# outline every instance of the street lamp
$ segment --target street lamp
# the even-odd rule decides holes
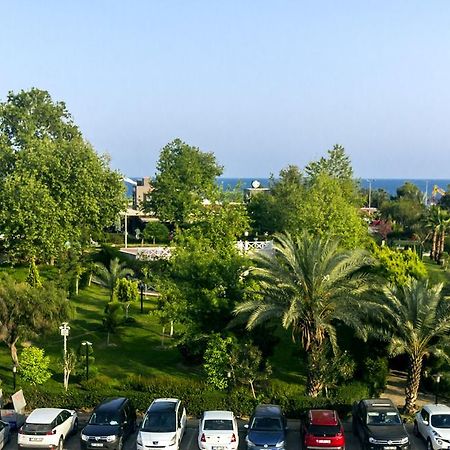
[[[369,212],[370,214],[371,202],[371,197],[372,185],[372,181],[371,179],[367,179],[367,180],[369,184],[368,200],[368,204]]]
[[[92,346],[92,343],[88,341],[84,341],[80,344],[83,346],[85,346],[86,354],[85,352],[86,364],[86,380],[89,380],[89,347]]]
[[[17,367],[14,363],[13,369],[12,367],[13,377],[13,390],[15,393],[16,389],[16,379],[17,371]]]
[[[64,371],[63,369],[64,375],[64,380],[66,380],[67,374],[67,338],[69,335],[70,329],[70,325],[69,327],[68,322],[63,322],[61,326],[59,328],[61,336],[63,336],[63,345],[64,351],[63,349],[64,367]]]
[[[439,386],[441,379],[442,375],[439,373],[438,373],[432,378],[434,378],[436,383],[435,394],[435,404],[438,404]]]
[[[142,315],[144,312],[143,302],[144,296],[144,291],[146,287],[145,283],[142,281],[139,283],[140,293],[141,311],[140,311]]]

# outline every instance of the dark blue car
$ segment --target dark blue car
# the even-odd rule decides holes
[[[247,450],[284,450],[285,448],[287,426],[286,425],[286,420],[279,406],[275,405],[258,405],[250,418],[249,424],[244,426],[249,430],[246,437]]]

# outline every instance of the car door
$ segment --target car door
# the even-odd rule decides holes
[[[3,422],[0,421],[0,449],[2,449],[5,445],[7,441],[8,436],[7,435],[8,429]]]
[[[179,441],[180,443],[184,435],[186,427],[186,420],[187,422],[186,414],[186,410],[182,402],[179,403],[178,413],[179,425],[178,423],[179,435]]]
[[[357,417],[358,415],[358,434],[360,441],[364,444],[368,439],[368,434],[366,420],[367,420],[366,415],[366,409],[363,403],[361,401],[358,406]]]
[[[429,426],[429,422],[430,418],[429,413],[425,408],[422,408],[417,421],[418,425],[419,433],[426,438],[428,435]]]
[[[65,439],[68,435],[69,435],[72,429],[72,415],[69,411],[65,410],[60,413],[60,419],[61,424],[60,426]]]

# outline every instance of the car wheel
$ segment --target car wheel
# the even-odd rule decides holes
[[[72,433],[72,434],[76,434],[78,430],[78,419],[75,419],[73,426]]]
[[[63,437],[61,436],[58,443],[57,450],[63,450],[64,444],[63,446],[64,442]]]
[[[427,442],[427,450],[434,450],[430,439],[428,439]]]
[[[414,420],[413,433],[416,437],[419,437],[420,435],[417,422],[415,421]]]

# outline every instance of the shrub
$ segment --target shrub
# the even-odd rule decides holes
[[[20,358],[20,375],[22,379],[33,385],[43,384],[45,382],[51,377],[51,373],[49,369],[50,362],[50,358],[46,356],[44,350],[36,347],[29,347],[22,350]]]
[[[151,221],[153,222],[148,222],[143,232],[143,236],[146,242],[155,243],[169,243],[169,230],[167,226],[162,223],[158,221]]]
[[[389,373],[388,360],[384,357],[373,358],[368,357],[364,361],[363,379],[366,383],[369,388],[370,396],[377,396],[385,389],[387,381],[387,377]]]

